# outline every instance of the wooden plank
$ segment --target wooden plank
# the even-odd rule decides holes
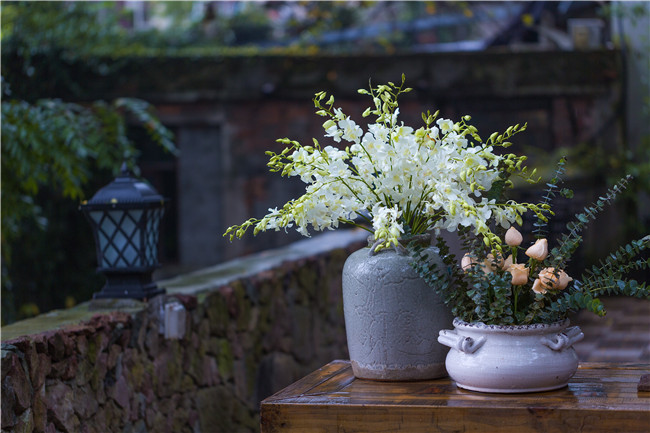
[[[282,400],[286,398],[291,398],[297,395],[301,395],[306,393],[310,390],[331,380],[339,386],[343,383],[353,381],[354,379],[349,362],[335,360],[298,381],[273,395],[268,398],[264,401]]]
[[[335,361],[262,402],[261,413],[262,433],[291,432],[311,433],[342,432],[420,432],[453,431],[478,432],[493,431],[518,433],[537,431],[605,432],[610,431],[647,433],[650,429],[650,392],[637,392],[639,376],[650,373],[650,364],[627,365],[595,364],[582,364],[567,388],[548,392],[524,394],[483,394],[459,389],[449,378],[416,382],[380,382],[355,379],[347,361]]]

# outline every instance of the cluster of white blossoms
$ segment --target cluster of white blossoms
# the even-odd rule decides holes
[[[410,90],[390,84],[359,92],[373,96],[375,109],[367,109],[363,116],[377,115],[377,122],[369,125],[366,132],[339,108],[335,108],[332,96],[323,107],[324,92],[318,93],[314,101],[320,115],[328,118],[323,125],[326,137],[339,144],[344,150],[329,146],[322,147],[314,138],[314,146],[304,146],[288,139],[277,140],[287,146],[281,154],[267,152],[271,157],[269,164],[272,171],[281,171],[283,175],[299,177],[307,185],[304,195],[287,203],[282,209],[269,209],[269,213],[261,219],[252,219],[239,226],[232,226],[226,233],[240,238],[250,226],[254,226],[254,234],[267,230],[294,227],[303,235],[308,235],[308,226],[318,231],[337,228],[339,223],[365,219],[382,247],[396,245],[409,227],[409,234],[415,235],[434,229],[453,231],[461,227],[473,227],[475,234],[491,235],[488,224],[491,219],[506,228],[516,222],[521,224],[521,214],[527,210],[527,205],[513,202],[501,203],[487,197],[495,182],[507,180],[505,174],[521,171],[524,158],[510,154],[502,156],[493,153],[494,147],[510,145],[505,140],[526,127],[510,127],[503,135],[493,134],[487,142],[482,142],[475,127],[467,124],[469,116],[458,122],[423,114],[424,126],[416,130],[399,122],[397,96]]]

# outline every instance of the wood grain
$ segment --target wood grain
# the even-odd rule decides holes
[[[459,389],[449,378],[416,382],[380,382],[355,379],[348,361],[334,361],[265,400],[261,403],[261,429],[262,433],[297,432],[304,433],[419,432],[500,432],[507,433],[544,432],[607,432],[650,433],[650,392],[637,392],[637,385],[641,376],[650,372],[650,364],[619,365],[600,363],[582,364],[568,386],[560,390],[538,393],[516,394],[486,394]]]

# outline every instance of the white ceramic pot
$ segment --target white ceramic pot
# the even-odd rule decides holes
[[[390,381],[423,380],[448,376],[445,370],[445,359],[448,349],[437,342],[438,332],[451,322],[453,317],[439,295],[421,278],[411,266],[412,257],[396,253],[392,248],[371,255],[367,247],[352,254],[345,263],[343,271],[343,303],[348,347],[353,373],[357,378]],[[434,248],[429,248],[428,253],[443,265]]]
[[[541,324],[521,326],[509,326],[487,325],[480,323],[467,323],[455,318],[454,323],[455,330],[440,330],[438,341],[451,348],[446,359],[446,369],[458,387],[474,391],[500,393],[512,393],[535,392],[557,389],[566,386],[578,368],[578,359],[572,345],[585,337],[578,327],[568,327],[568,320],[551,324]]]

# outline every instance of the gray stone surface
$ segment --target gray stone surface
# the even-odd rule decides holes
[[[221,264],[209,267],[174,278],[156,282],[160,286],[166,288],[169,294],[185,293],[196,294],[226,285],[235,280],[252,276],[272,269],[279,266],[284,262],[296,261],[306,257],[319,255],[335,249],[344,248],[348,245],[356,243],[364,243],[368,236],[368,232],[361,230],[340,230],[326,233],[296,242],[284,247],[253,254]],[[311,289],[305,286],[306,291]]]

